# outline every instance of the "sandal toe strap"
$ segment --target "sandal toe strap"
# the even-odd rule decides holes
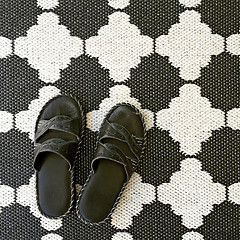
[[[42,158],[39,157],[41,153],[44,153],[49,152],[54,153],[65,159],[68,163],[69,164],[69,168],[70,170],[73,166],[73,162],[75,157],[75,153],[77,146],[78,145],[76,141],[66,141],[61,139],[55,138],[47,140],[45,142],[36,144],[34,152],[34,162],[33,160],[34,169],[39,170],[39,168]]]
[[[78,141],[79,141],[79,135],[78,137],[79,132],[80,126],[79,127],[80,118],[72,118],[67,116],[61,115],[57,116],[56,116],[48,120],[41,120],[38,122],[38,126],[37,130],[35,134],[35,141],[36,141],[42,136],[50,129],[52,130],[56,130],[72,134],[75,136]]]
[[[143,142],[143,138],[137,137],[133,135],[123,126],[119,124],[115,123],[110,123],[110,122],[106,120],[105,124],[102,129],[101,132],[103,134],[100,134],[100,141],[101,141],[106,138],[110,138],[125,142],[126,143],[127,143],[130,149],[137,159],[139,159],[140,156],[142,151],[142,147],[141,146]]]
[[[125,155],[116,145],[109,143],[102,144],[101,141],[98,145],[95,155],[95,157],[92,162],[92,169],[94,173],[96,169],[96,163],[101,159],[105,159],[116,162],[124,166],[125,172],[126,172],[127,180],[129,179],[132,174],[134,170],[133,166],[132,165],[131,159],[125,156]]]

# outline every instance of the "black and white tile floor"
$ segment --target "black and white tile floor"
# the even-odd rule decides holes
[[[70,0],[1,0],[0,5],[0,180],[0,239],[39,239],[43,240],[78,239],[135,240],[141,239],[184,240],[240,240],[240,234],[240,13],[240,4],[238,0],[139,0]],[[112,106],[120,102],[130,102],[140,109],[144,116],[148,131],[146,152],[137,172],[133,175],[127,188],[110,221],[106,225],[92,227],[84,224],[73,213],[64,219],[50,220],[40,215],[35,202],[34,174],[32,166],[34,124],[41,108],[48,100],[61,93],[76,95],[86,110],[87,124],[86,136],[77,166],[76,186],[78,190],[86,179],[90,168],[90,163],[93,156],[98,129],[105,115]]]

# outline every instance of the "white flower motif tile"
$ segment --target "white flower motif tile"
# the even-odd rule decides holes
[[[35,174],[30,178],[29,183],[29,185],[23,185],[17,188],[17,191],[16,202],[22,205],[23,206],[28,206],[30,207],[30,211],[35,217],[40,218],[41,224],[42,227],[49,231],[59,229],[62,225],[62,219],[49,219],[43,216],[40,212],[37,205],[36,196],[36,191],[35,187],[36,179]]]
[[[75,58],[79,56],[83,53],[83,42],[80,38],[76,37],[70,36],[70,31],[64,26],[59,24],[59,18],[56,14],[49,12],[51,13],[44,13],[38,16],[38,24],[33,26],[29,29],[27,33],[27,37],[20,37],[15,40],[15,54],[23,58],[27,58],[30,65],[35,69],[39,70],[39,76],[41,80],[47,83],[49,82],[52,83],[60,78],[60,71],[68,66],[71,62],[71,58]]]
[[[8,56],[12,53],[12,41],[10,39],[0,36],[0,58],[4,58]]]
[[[37,0],[37,2],[38,6],[42,8],[43,9],[52,9],[58,6],[59,5],[59,1],[57,0]]]
[[[188,228],[197,228],[203,224],[203,217],[209,214],[213,209],[213,205],[222,203],[226,198],[226,191],[225,186],[219,183],[214,183],[209,173],[202,171],[201,166],[201,162],[194,158],[187,158],[181,162],[181,170],[173,174],[171,178],[169,183],[164,183],[159,186],[157,190],[158,192],[158,200],[165,204],[170,204],[172,209],[176,215],[180,215],[182,218],[182,224]]]
[[[120,232],[116,233],[113,235],[111,240],[133,240],[133,238],[130,233],[123,232]]]
[[[184,5],[186,7],[196,7],[201,4],[201,0],[179,0],[180,4]]]
[[[46,235],[41,238],[41,240],[63,240],[63,237],[62,237],[57,234],[53,233],[50,233]]]
[[[13,202],[14,204],[14,199],[15,195],[14,193],[14,189],[9,186],[5,185],[1,185],[1,181],[0,184],[0,194],[1,192],[0,197],[0,214],[1,212],[3,207],[5,207],[10,206]]]
[[[146,204],[151,204],[155,199],[155,187],[152,185],[148,183],[142,183],[142,179],[140,175],[138,173],[134,173],[131,178],[125,190],[124,191],[118,204],[112,215],[112,217],[111,224],[115,227],[119,229],[126,229],[131,226],[133,217],[134,216],[138,215],[143,209],[143,205]]]
[[[193,10],[187,10],[179,15],[180,23],[174,24],[169,30],[168,35],[163,35],[157,38],[156,43],[156,52],[163,56],[169,56],[169,60],[173,66],[180,69],[180,76],[185,80],[194,80],[200,77],[201,72],[201,68],[206,67],[210,63],[212,55],[217,55],[224,51],[224,38],[217,34],[212,34],[210,29],[207,24],[201,23],[201,14]]]
[[[235,183],[228,187],[228,200],[233,203],[239,204],[240,206],[240,181],[239,183]]]
[[[109,6],[110,6],[116,9],[123,9],[129,5],[130,4],[130,0],[108,0],[108,2]]]
[[[227,117],[227,126],[228,126],[235,130],[240,130],[240,108],[235,108],[233,109],[229,111],[228,110]]]
[[[13,115],[10,113],[6,111],[0,111],[0,132],[6,132],[13,128]]]
[[[103,100],[99,106],[99,110],[95,110],[91,112],[87,113],[87,127],[93,131],[98,131],[105,116],[112,107],[118,103],[126,102],[131,104],[138,108],[142,114],[144,118],[147,130],[149,130],[154,124],[154,113],[149,110],[141,108],[141,104],[139,103],[137,99],[131,97],[131,92],[130,88],[124,85],[117,85],[111,88],[110,89],[110,97]]]
[[[110,76],[116,82],[121,82],[128,79],[130,76],[130,69],[136,67],[141,61],[140,57],[147,56],[153,52],[153,40],[147,36],[141,35],[140,30],[134,25],[130,23],[130,17],[126,14],[122,12],[116,12],[109,16],[109,24],[103,27],[98,31],[98,35],[89,38],[86,42],[86,53],[94,57],[97,57],[101,65],[109,70]]]
[[[39,90],[39,98],[32,101],[31,102],[28,108],[28,110],[19,112],[15,115],[16,129],[17,127],[20,131],[29,133],[29,138],[34,141],[34,137],[35,123],[36,121],[40,111],[47,101],[59,94],[60,94],[60,90],[57,88],[53,86],[45,86]]]
[[[199,86],[192,84],[186,84],[179,89],[180,93],[179,97],[172,99],[169,105],[169,108],[161,110],[157,113],[157,118],[156,123],[159,128],[164,130],[168,130],[170,135],[174,140],[179,142],[181,151],[185,153],[190,155],[194,155],[198,153],[201,149],[201,143],[205,141],[212,135],[212,131],[219,129],[224,126],[224,112],[218,109],[211,108],[211,104],[207,98],[201,96],[201,90]]]
[[[236,55],[240,55],[240,34],[234,34],[230,36],[229,36],[226,41],[226,45],[227,47],[226,46],[227,51],[231,53],[232,54]]]
[[[204,240],[204,237],[200,234],[196,232],[192,232],[194,231],[190,232],[187,233],[182,236],[182,240]]]

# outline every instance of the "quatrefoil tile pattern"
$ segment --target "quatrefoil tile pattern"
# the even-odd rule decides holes
[[[201,15],[197,12],[193,10],[188,10],[182,13],[181,13],[179,17],[180,23],[173,25],[169,30],[168,35],[163,35],[156,39],[156,50],[160,55],[165,56],[169,56],[169,60],[175,67],[180,68],[180,75],[183,79],[188,80],[194,80],[201,76],[201,68],[206,66],[210,63],[211,59],[211,55],[217,55],[224,51],[224,38],[219,35],[211,33],[211,29],[205,24],[201,23]]]
[[[203,217],[209,214],[213,209],[213,204],[219,204],[223,202],[226,198],[226,190],[224,186],[218,183],[213,183],[212,178],[207,172],[202,171],[201,164],[199,160],[193,158],[189,158],[181,162],[181,171],[177,172],[172,175],[170,179],[170,183],[165,183],[161,184],[158,188],[158,200],[165,204],[170,204],[172,209],[177,215],[181,215],[183,224],[190,229],[200,227],[203,223]],[[194,209],[194,214],[192,210],[192,209]]]
[[[0,3],[0,163],[0,239],[15,239],[64,240],[80,239],[95,240],[153,240],[235,240],[240,239],[240,99],[240,6],[237,0],[170,0],[166,1],[154,0],[85,0],[81,1],[47,0],[5,0]],[[91,226],[80,221],[74,211],[65,218],[54,220],[48,219],[41,215],[36,205],[35,175],[32,165],[34,149],[33,145],[35,122],[41,109],[46,102],[58,94],[74,95],[82,103],[86,116],[86,129],[81,148],[77,155],[76,168],[76,188],[77,194],[88,177],[95,151],[98,132],[100,125],[108,111],[117,103],[127,102],[136,106],[142,113],[147,127],[145,152],[137,170],[133,175],[122,197],[111,218],[105,224],[98,226]]]
[[[38,25],[35,25],[29,29],[27,33],[27,37],[19,37],[15,42],[15,54],[23,58],[27,58],[30,65],[35,69],[39,70],[39,76],[41,80],[47,83],[57,81],[60,77],[60,70],[66,68],[70,62],[70,58],[77,57],[83,53],[83,45],[82,40],[77,37],[70,36],[69,30],[63,25],[59,25],[59,21],[58,16],[53,13],[44,13],[38,17]]]
[[[119,82],[126,80],[130,77],[130,69],[137,66],[141,61],[140,57],[146,56],[150,54],[153,50],[153,41],[150,37],[141,35],[139,29],[134,25],[129,23],[130,18],[127,14],[120,12],[116,12],[109,16],[109,25],[102,27],[98,32],[98,36],[89,38],[86,42],[86,53],[90,55],[99,59],[99,63],[104,67],[108,69],[110,73],[110,77],[114,79],[114,81]]]
[[[189,155],[194,155],[201,151],[201,143],[205,141],[210,137],[213,130],[217,130],[224,126],[224,112],[218,109],[211,108],[211,104],[207,98],[201,97],[201,92],[199,87],[193,84],[186,84],[180,88],[180,92],[179,97],[172,99],[169,105],[169,109],[163,109],[157,113],[157,126],[164,130],[168,130],[172,138],[176,141],[180,142],[180,150]]]

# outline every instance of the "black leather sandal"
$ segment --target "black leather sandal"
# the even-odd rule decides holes
[[[74,173],[74,163],[77,149],[80,145],[85,123],[83,111],[81,106],[77,100],[69,96],[59,95],[48,102],[43,108],[40,113],[36,123],[35,134],[34,168],[36,173],[37,202],[40,212],[45,216],[49,218],[58,218],[64,216],[69,213],[73,206],[75,198]]]
[[[125,103],[121,103],[112,108],[104,120],[99,133],[98,144],[94,158],[92,162],[92,169],[88,178],[80,193],[77,204],[77,216],[85,222],[85,223],[96,224],[102,223],[109,219],[117,204],[132,174],[136,168],[142,155],[146,136],[146,130],[143,118],[140,112],[133,105]]]

